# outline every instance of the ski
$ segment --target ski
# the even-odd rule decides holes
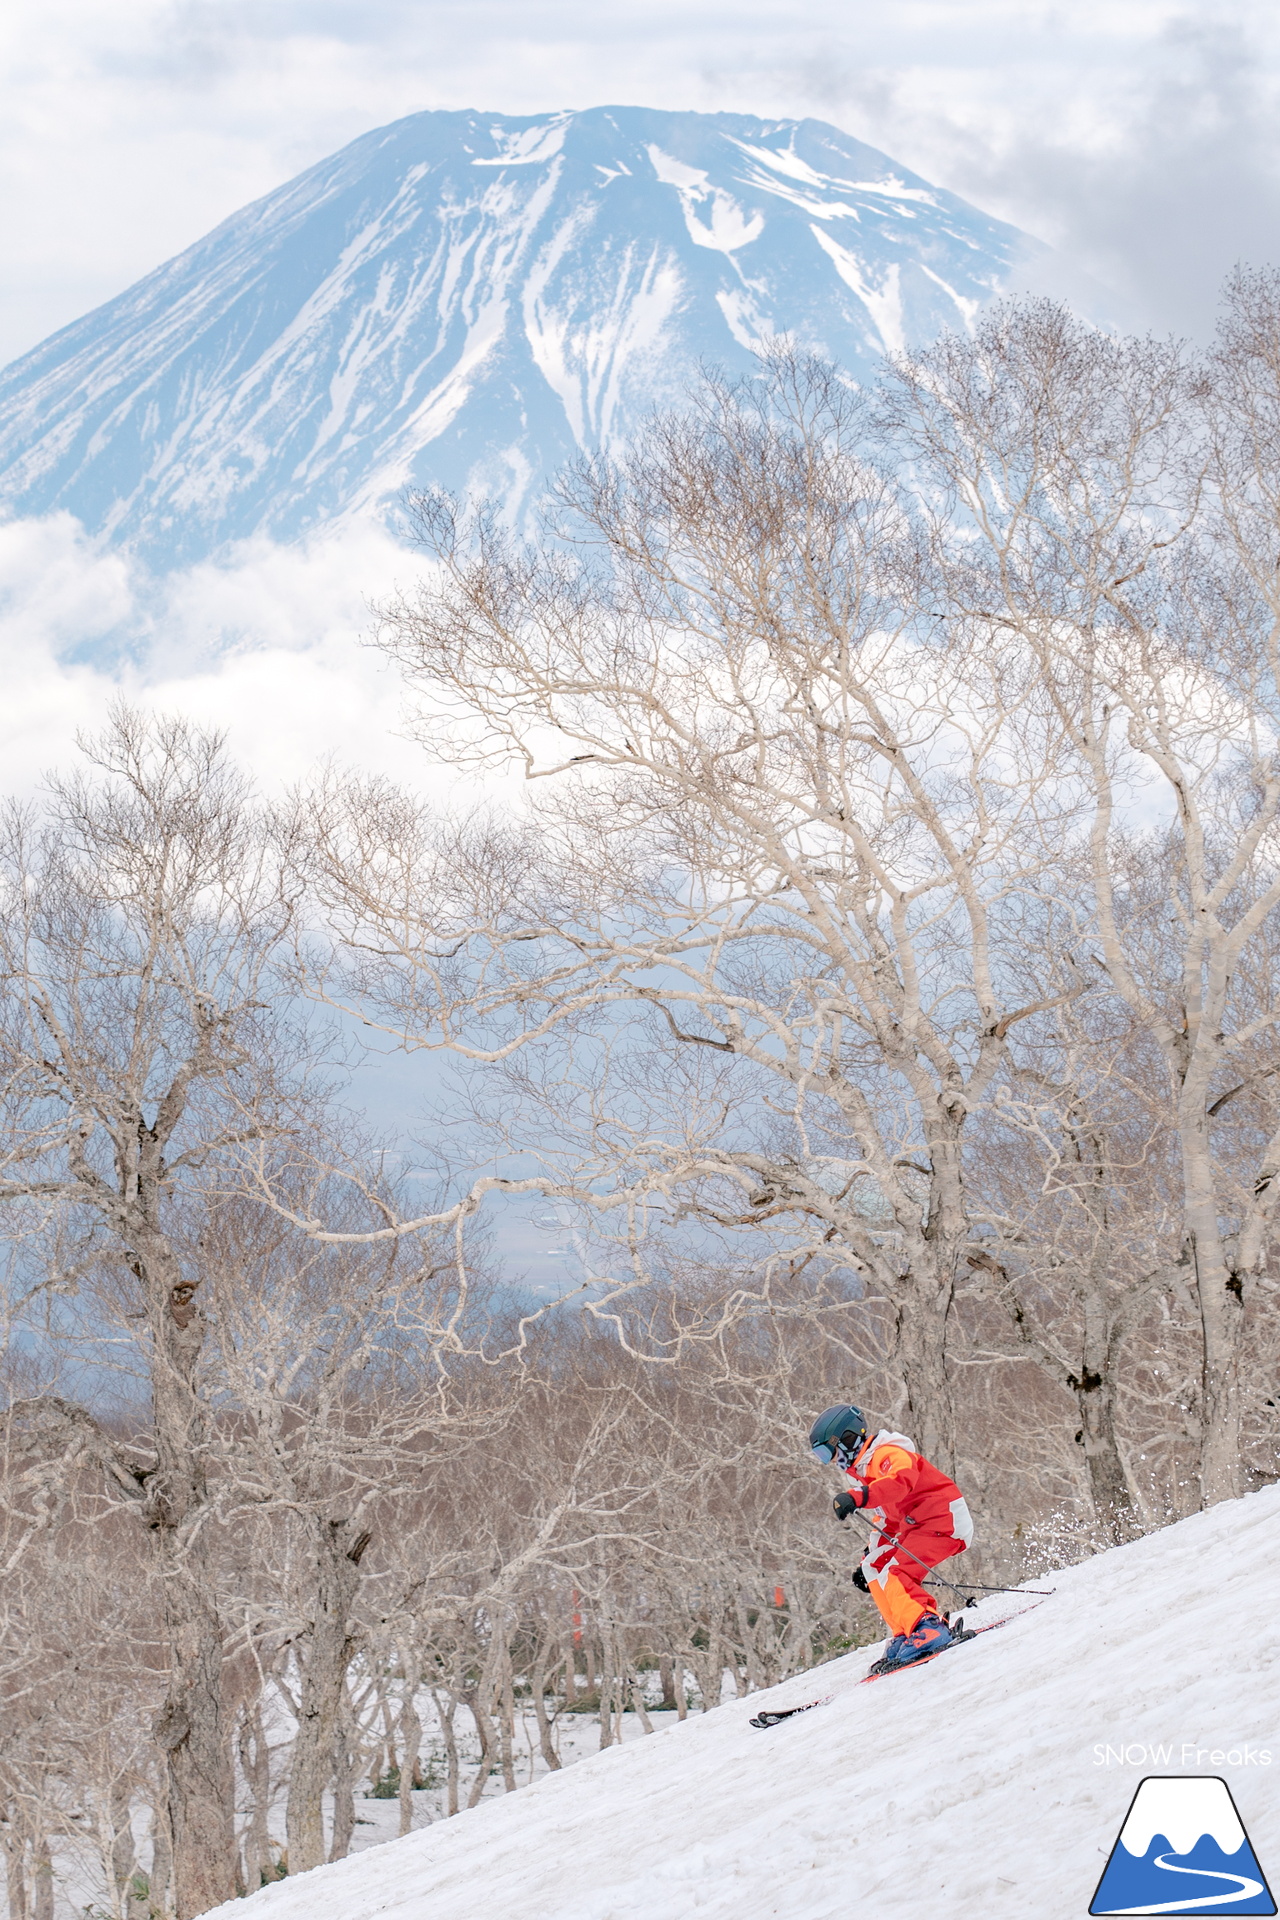
[[[763,1729],[771,1727],[796,1715],[805,1713],[819,1706],[830,1703],[833,1696],[826,1696],[789,1709],[765,1711],[751,1718],[748,1724],[755,1728]]]
[[[961,1627],[953,1630],[954,1637],[948,1645],[903,1665],[884,1666],[878,1661],[858,1684],[867,1684],[895,1673],[912,1671],[937,1659],[953,1648],[1023,1617],[1026,1613],[1035,1610],[1034,1606],[1000,1619],[971,1629]]]
[[[973,1630],[961,1629],[948,1645],[901,1668],[882,1668],[878,1661],[857,1684],[866,1684],[872,1680],[884,1677],[890,1672],[911,1670],[929,1663],[954,1646],[1007,1622],[1001,1621]],[[827,1696],[793,1708],[763,1712],[751,1719],[748,1725],[763,1730],[822,1705],[829,1704],[833,1696]]]
[[[882,1670],[878,1661],[856,1684],[864,1684],[886,1677],[891,1673],[912,1671],[929,1663],[957,1646],[1023,1617],[1044,1601],[1042,1596],[1032,1606],[998,1620],[970,1629],[962,1627],[954,1630],[955,1636],[948,1646],[901,1667],[897,1666]],[[750,1719],[749,1724],[752,1728],[766,1729],[793,1717],[830,1703],[836,1696],[828,1695],[791,1708],[764,1711]]]

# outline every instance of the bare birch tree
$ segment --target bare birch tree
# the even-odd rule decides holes
[[[222,1704],[223,1632],[216,1605],[209,1526],[208,1415],[199,1379],[206,1329],[199,1282],[173,1212],[185,1186],[245,1139],[282,1123],[270,1069],[278,1048],[270,1029],[271,967],[283,915],[271,863],[242,780],[227,767],[218,738],[177,723],[147,721],[122,710],[86,752],[93,771],[51,781],[42,810],[8,809],[2,836],[3,907],[0,913],[0,1073],[5,1091],[0,1200],[63,1218],[116,1275],[144,1357],[150,1406],[146,1448],[130,1452],[93,1439],[116,1497],[130,1501],[144,1541],[154,1548],[165,1617],[170,1679],[154,1733],[165,1754],[178,1920],[201,1913],[235,1892],[230,1751]],[[27,1427],[84,1430],[94,1427],[87,1412],[26,1408]]]
[[[1125,1539],[1168,1510],[1167,1495],[1154,1493],[1151,1474],[1135,1472],[1132,1455],[1138,1448],[1128,1389],[1145,1366],[1156,1365],[1168,1383],[1159,1421],[1166,1442],[1198,1443],[1193,1358],[1186,1340],[1173,1340],[1168,1305],[1189,1301],[1190,1270],[1179,1259],[1181,1221],[1161,1065],[1146,1039],[1111,994],[1087,994],[1056,1013],[1046,1031],[1025,1031],[1017,1056],[974,1145],[975,1210],[986,1232],[967,1257],[995,1312],[983,1315],[972,1332],[976,1352],[1029,1359],[1075,1403],[1076,1430],[1099,1539]],[[1163,1304],[1167,1311],[1160,1336],[1152,1335]],[[1150,1450],[1150,1432],[1142,1431],[1144,1458]],[[1149,1352],[1153,1340],[1164,1349],[1158,1359]]]
[[[375,787],[316,830],[325,899],[358,965],[361,1009],[417,1045],[446,1043],[482,1060],[581,1034],[589,1010],[651,1014],[643,1049],[708,1054],[733,1071],[690,1115],[597,1130],[577,1197],[599,1210],[607,1182],[635,1216],[664,1206],[747,1232],[768,1222],[816,1260],[840,1262],[885,1317],[902,1395],[896,1413],[930,1453],[951,1460],[955,1438],[944,1346],[968,1239],[963,1142],[967,1119],[989,1096],[1014,1026],[1037,1007],[1078,990],[1068,954],[1052,957],[1032,1003],[1010,1002],[1000,948],[1016,936],[1020,897],[1038,886],[1033,817],[1052,806],[1053,715],[1029,698],[1020,651],[985,634],[978,645],[918,617],[919,536],[903,489],[868,455],[859,405],[830,369],[779,357],[762,383],[710,388],[691,415],[657,421],[625,461],[585,463],[565,485],[561,547],[520,550],[486,520],[460,531],[446,503],[420,500],[417,526],[436,566],[419,591],[384,610],[383,641],[419,697],[423,734],[440,754],[469,764],[515,763],[538,788],[537,834],[514,838],[492,858],[469,928],[424,881],[441,864],[397,857],[423,833],[402,799]],[[754,1131],[721,1125],[726,1097],[764,1117]],[[380,895],[361,850],[374,840],[389,884]]]
[[[370,1246],[321,1244],[283,1221],[279,1213],[236,1197],[222,1197],[207,1211],[199,1251],[210,1299],[209,1386],[223,1412],[216,1437],[220,1509],[236,1532],[247,1531],[255,1559],[276,1573],[266,1593],[243,1592],[244,1632],[289,1649],[290,1698],[294,1719],[286,1818],[289,1871],[305,1871],[327,1859],[321,1802],[339,1773],[338,1750],[353,1661],[367,1640],[369,1608],[360,1605],[361,1576],[377,1563],[385,1586],[387,1554],[414,1592],[428,1581],[425,1562],[411,1571],[379,1532],[400,1535],[406,1510],[480,1426],[501,1422],[507,1379],[487,1378],[482,1406],[475,1406],[474,1367],[456,1351],[485,1314],[486,1288],[475,1270],[458,1340],[458,1287],[453,1245],[396,1239]],[[323,1209],[330,1226],[358,1226],[349,1195],[334,1194]],[[278,1191],[294,1195],[297,1184],[284,1169]],[[385,1190],[384,1210],[396,1210],[394,1191]]]
[[[1270,1073],[1280,1001],[1273,956],[1279,908],[1276,623],[1264,590],[1267,475],[1263,398],[1242,325],[1226,334],[1214,391],[1198,388],[1178,347],[1094,333],[1045,302],[987,317],[970,340],[949,339],[898,368],[894,424],[948,509],[938,543],[940,590],[956,630],[1006,633],[1023,649],[1062,720],[1062,783],[1077,785],[1092,891],[1086,934],[1111,990],[1162,1051],[1180,1165],[1183,1234],[1194,1269],[1203,1345],[1200,1403],[1202,1498],[1208,1503],[1241,1490],[1241,1350],[1246,1304],[1273,1227],[1277,1135],[1260,1143],[1251,1199],[1233,1209],[1217,1139],[1225,1106]]]

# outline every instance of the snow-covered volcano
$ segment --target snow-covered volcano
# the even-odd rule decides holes
[[[1026,248],[1023,237],[825,123],[601,107],[522,119],[474,112],[424,112],[370,133],[232,218],[180,256],[11,365],[0,377],[0,509],[18,516],[67,509],[92,531],[132,546],[162,568],[191,562],[235,539],[263,533],[289,541],[347,513],[377,508],[410,482],[482,488],[508,499],[528,498],[571,451],[622,436],[651,405],[679,396],[704,362],[742,369],[759,341],[784,334],[864,375],[880,353],[965,324]]]
[[[1208,1832],[1235,1868],[1176,1882],[1152,1904],[1120,1903],[1135,1911],[1274,1913],[1270,1900],[1241,1896],[1255,1859],[1273,1886],[1280,1880],[1280,1665],[1271,1570],[1280,1533],[1280,1489],[1273,1486],[1030,1585],[1054,1587],[1051,1598],[993,1596],[977,1610],[976,1621],[1019,1617],[918,1669],[860,1685],[878,1648],[854,1652],[780,1686],[599,1754],[474,1810],[216,1910],[219,1920],[430,1920],[691,1920],[887,1920],[906,1911],[949,1920],[1077,1920],[1087,1912],[1120,1832],[1139,1851],[1157,1829],[1176,1848]],[[1216,1777],[1227,1777],[1238,1814],[1157,1794],[1151,1821],[1126,1814],[1142,1776]],[[761,1733],[748,1724],[762,1706],[787,1706],[822,1697],[827,1704]]]

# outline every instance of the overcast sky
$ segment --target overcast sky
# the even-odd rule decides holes
[[[1280,183],[1275,136],[1280,24],[1275,6],[1121,0],[1043,6],[1027,0],[606,0],[131,0],[12,0],[1,16],[0,255],[5,262],[0,361],[13,357],[185,246],[238,207],[369,128],[423,107],[470,107],[523,113],[612,102],[825,117],[1062,249],[1068,261],[1118,289],[1130,320],[1199,331],[1209,324],[1215,286],[1236,258],[1280,258]]]

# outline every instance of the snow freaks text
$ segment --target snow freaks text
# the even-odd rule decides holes
[[[1130,1767],[1269,1766],[1272,1762],[1272,1750],[1247,1744],[1227,1749],[1202,1747],[1193,1742],[1152,1745],[1134,1743],[1117,1746],[1099,1743],[1094,1746],[1094,1765],[1100,1767]]]

